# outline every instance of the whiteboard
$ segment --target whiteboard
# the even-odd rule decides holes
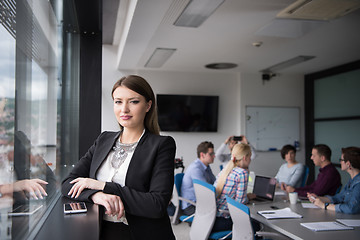
[[[268,107],[246,106],[246,136],[255,149],[259,151],[273,151],[280,150],[284,145],[289,144],[294,145],[296,141],[299,142],[300,138],[300,111],[299,107]]]

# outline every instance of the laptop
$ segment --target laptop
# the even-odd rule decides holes
[[[276,179],[272,177],[262,176],[256,175],[253,189],[253,193],[257,195],[255,199],[251,200],[251,202],[265,202],[272,201],[274,200],[276,185]]]

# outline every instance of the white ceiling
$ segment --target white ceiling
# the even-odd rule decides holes
[[[110,44],[119,46],[119,61],[117,66],[119,70],[129,70],[149,69],[144,67],[146,62],[156,48],[173,48],[178,49],[162,67],[150,69],[166,71],[209,72],[214,71],[241,72],[258,72],[271,66],[300,55],[312,55],[316,58],[279,71],[278,75],[282,73],[308,74],[350,62],[360,59],[360,11],[357,10],[343,17],[329,21],[290,20],[276,19],[276,15],[287,6],[294,2],[294,0],[227,0],[198,28],[177,27],[173,24],[181,12],[186,6],[189,0],[121,0],[118,8],[113,8],[117,13],[116,26],[103,25],[104,34],[114,31],[114,41]],[[239,64],[237,68],[226,70],[213,70],[204,68],[207,63],[227,62]],[[262,46],[254,47],[252,43],[262,41]],[[116,14],[107,14],[103,17],[116,16]]]

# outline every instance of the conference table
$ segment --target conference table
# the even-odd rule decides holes
[[[250,203],[246,206],[249,206],[251,218],[276,231],[292,239],[314,239],[319,240],[340,239],[344,239],[348,240],[353,239],[360,239],[360,227],[356,227],[352,230],[321,231],[313,231],[299,224],[301,223],[312,222],[325,222],[336,221],[336,219],[360,219],[360,214],[345,214],[319,208],[303,208],[301,202],[299,201],[295,204],[290,204],[287,195],[281,195],[276,195],[273,202],[259,203]],[[267,210],[272,210],[272,205],[280,209],[288,207],[294,212],[302,215],[302,218],[285,219],[273,219],[269,220],[258,214],[258,211]]]

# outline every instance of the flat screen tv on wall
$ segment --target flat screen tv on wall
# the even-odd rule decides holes
[[[219,97],[217,96],[184,95],[157,94],[158,117],[161,131],[195,132],[217,132],[218,118],[218,109]]]

